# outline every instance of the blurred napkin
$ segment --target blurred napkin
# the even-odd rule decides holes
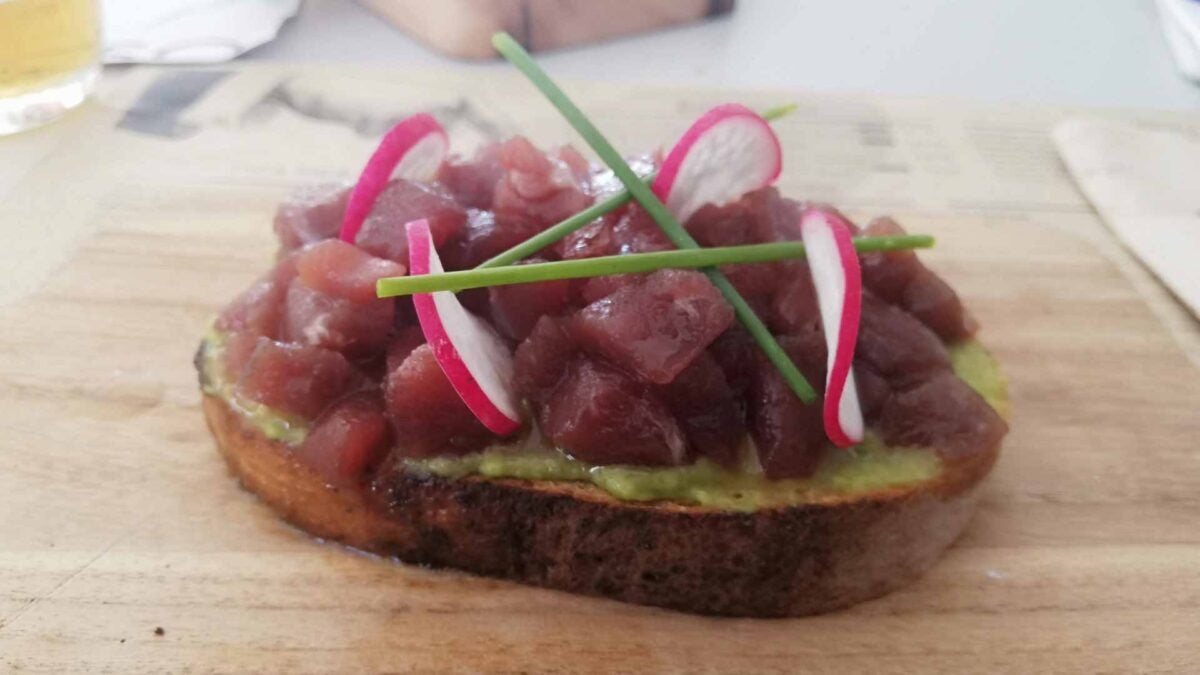
[[[1103,219],[1119,239],[1200,319],[1200,126],[1168,125],[1084,118],[1072,118],[1059,123],[1052,133],[1059,152],[1076,181]]]
[[[1165,37],[1177,64],[1181,72],[1190,79],[1200,82],[1200,0],[1157,0],[1158,11]]]
[[[143,63],[198,64],[228,61],[251,49],[274,39],[283,23],[297,12],[301,0],[103,0],[104,33],[104,63]]]

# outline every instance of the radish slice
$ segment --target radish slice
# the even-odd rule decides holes
[[[513,374],[512,356],[502,340],[487,324],[467,311],[452,292],[414,294],[412,298],[421,329],[432,348],[436,360],[455,390],[474,415],[491,431],[501,436],[516,432],[521,426],[518,399],[512,388]],[[424,219],[407,223],[406,230],[410,253],[410,275],[440,273],[444,270],[433,244],[428,222]]]
[[[685,222],[696,210],[709,203],[720,205],[738,198],[747,192],[770,185],[778,178],[782,167],[782,150],[778,139],[768,122],[752,110],[738,104],[725,104],[713,108],[698,119],[669,152],[652,186],[655,193],[681,222]]]
[[[439,123],[429,114],[421,113],[402,120],[387,132],[364,168],[350,196],[341,227],[339,239],[353,244],[358,232],[380,194],[386,187],[392,175],[413,180],[428,180],[432,178],[448,153],[449,144],[447,135]]]
[[[801,236],[806,248],[806,256],[816,292],[820,314],[828,349],[827,372],[823,412],[823,421],[827,436],[839,447],[850,447],[864,439],[864,423],[852,369],[852,363],[860,324],[862,291],[859,259],[852,243],[850,226],[835,214],[818,210],[810,210],[803,214],[800,221]]]

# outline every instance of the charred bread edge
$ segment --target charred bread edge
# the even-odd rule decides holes
[[[203,407],[209,426],[232,473],[282,518],[316,536],[412,563],[449,567],[544,587],[703,614],[757,617],[798,616],[830,611],[885,594],[922,574],[965,528],[975,510],[979,483],[994,463],[1000,447],[986,448],[946,468],[939,479],[908,488],[884,490],[836,501],[743,513],[667,502],[622,502],[590,484],[469,477],[451,479],[417,473],[386,464],[366,489],[330,488],[316,473],[294,460],[286,444],[268,439],[219,398],[205,394]]]

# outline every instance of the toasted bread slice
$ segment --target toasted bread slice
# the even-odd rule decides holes
[[[936,479],[918,485],[748,513],[666,502],[624,502],[587,483],[469,477],[453,479],[421,474],[395,466],[384,466],[368,490],[329,488],[316,473],[294,460],[288,446],[267,438],[220,399],[205,394],[203,404],[208,423],[233,474],[283,518],[314,535],[410,562],[455,568],[544,587],[703,614],[764,617],[808,615],[832,610],[882,595],[920,575],[963,530],[975,510],[978,484],[994,464],[999,447],[981,448],[966,459],[947,466]]]

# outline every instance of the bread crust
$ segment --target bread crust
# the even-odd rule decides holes
[[[383,466],[366,489],[329,488],[316,473],[294,460],[287,446],[267,438],[220,399],[206,394],[202,399],[206,418],[230,470],[281,517],[313,535],[408,562],[449,567],[544,587],[703,614],[756,617],[800,616],[830,611],[885,594],[922,574],[965,528],[975,509],[979,483],[994,463],[1000,447],[987,448],[946,469],[938,479],[915,488],[894,489],[821,503],[743,513],[674,503],[621,502],[589,484],[468,477],[456,479],[420,474],[396,465]]]

